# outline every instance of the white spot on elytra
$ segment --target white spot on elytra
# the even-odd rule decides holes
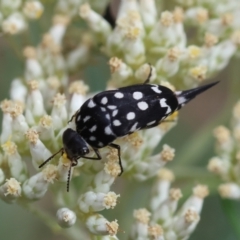
[[[120,126],[121,124],[122,123],[118,120],[114,120],[113,123],[114,126]]]
[[[88,121],[91,117],[90,116],[86,116],[83,120],[84,122]]]
[[[187,101],[187,99],[185,97],[181,96],[182,92],[183,91],[176,91],[175,93],[177,97],[178,103],[179,105],[184,106]]]
[[[98,146],[101,147],[103,147],[103,143],[102,142],[98,142]]]
[[[88,139],[91,141],[95,141],[96,139],[96,137],[92,136]]]
[[[156,121],[155,120],[148,123],[147,122],[147,126],[149,126],[153,125]]]
[[[107,97],[103,97],[101,100],[101,102],[102,104],[106,104],[108,101]]]
[[[106,116],[106,118],[110,120],[110,115],[108,114],[104,115]]]
[[[178,100],[179,105],[181,105],[187,101],[188,100],[184,97],[179,97],[177,98]]]
[[[171,111],[171,107],[170,109],[169,105],[166,104],[166,100],[167,99],[164,98],[160,99],[159,103],[160,101],[160,105],[162,108],[167,107],[166,115],[167,113],[168,115]]]
[[[97,128],[97,125],[94,125],[93,127],[89,129],[90,132],[94,132]]]
[[[136,131],[138,123],[137,121],[136,123],[133,123],[135,124],[131,127],[130,132],[132,132]]]
[[[106,108],[102,107],[101,108],[101,109],[104,113],[106,110]]]
[[[137,100],[141,99],[143,96],[144,95],[140,92],[137,91],[133,93],[133,98]]]
[[[155,86],[151,87],[152,90],[157,93],[161,93],[162,92],[157,85],[153,85]]]
[[[115,117],[117,115],[118,111],[117,109],[113,111],[112,116]]]
[[[91,108],[95,107],[96,105],[93,101],[92,99],[91,99],[88,104],[88,107]]]
[[[147,109],[148,108],[148,104],[146,102],[142,101],[141,102],[137,102],[139,103],[137,104],[140,110],[144,110],[143,111]]]
[[[127,117],[128,120],[131,120],[135,118],[135,113],[133,112],[129,112],[126,117]]]
[[[114,105],[109,105],[106,107],[112,110],[118,108]]]
[[[113,134],[111,129],[110,126],[105,127],[105,130],[104,131],[106,135],[110,135]]]
[[[78,115],[77,118],[78,123],[79,122],[81,118],[81,115]]]
[[[117,98],[119,98],[119,99],[124,97],[124,94],[120,92],[117,92],[113,95]]]

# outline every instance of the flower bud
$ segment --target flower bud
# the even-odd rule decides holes
[[[74,212],[67,208],[62,208],[58,209],[58,210],[56,214],[58,222],[59,225],[63,228],[68,228],[74,225],[76,221],[76,216],[75,212]]]

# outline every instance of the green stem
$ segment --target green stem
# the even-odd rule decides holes
[[[57,224],[57,220],[38,206],[34,206],[34,204],[22,202],[19,202],[19,204],[23,207],[28,210],[44,222],[50,229],[54,234],[59,235],[63,235],[67,238],[65,239],[78,240],[79,240],[79,236],[83,237],[83,239],[87,239],[88,238],[87,234],[81,226],[77,225],[70,227],[72,228],[67,229],[63,229]]]
[[[239,202],[231,200],[222,200],[221,198],[222,207],[224,211],[224,212],[229,220],[230,223],[232,227],[237,238],[235,239],[240,239],[240,234],[239,221],[240,207]]]
[[[214,178],[215,178],[213,174],[209,173],[206,169],[198,167],[184,166],[179,166],[174,165],[171,169],[174,173],[177,179],[191,178],[192,179],[196,178],[202,180],[200,179],[207,180],[211,180]]]
[[[183,181],[190,180],[191,185],[196,179],[196,182],[200,182],[204,184],[207,184],[210,190],[211,194],[215,194],[217,192],[217,188],[221,182],[222,181],[213,174],[207,171],[206,169],[198,167],[191,167],[185,166],[187,167],[181,166],[175,166],[174,164],[174,167],[170,169],[172,169],[177,180],[179,181]]]
[[[14,52],[18,59],[22,61],[23,60],[23,56],[21,52],[19,50],[20,48],[19,47],[13,39],[12,37],[6,34],[2,35],[4,36],[6,42]]]
[[[60,233],[61,231],[61,229],[59,225],[57,224],[56,219],[53,219],[53,217],[38,206],[34,206],[34,204],[22,202],[21,201],[20,205],[31,212],[32,213],[36,216],[40,218],[52,231],[52,232],[56,233]]]

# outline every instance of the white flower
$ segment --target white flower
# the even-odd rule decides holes
[[[58,209],[58,210],[56,214],[58,222],[61,227],[66,228],[70,227],[75,224],[77,218],[76,217],[76,213],[71,210],[67,208],[62,208]]]
[[[86,225],[90,232],[97,235],[109,235],[113,236],[116,235],[118,228],[118,224],[116,220],[111,222],[108,222],[102,215],[96,214],[95,215],[89,216],[86,221]]]
[[[40,18],[43,12],[43,8],[44,10],[42,3],[38,1],[27,1],[24,3],[23,10],[24,14],[29,18],[32,19],[36,19]]]
[[[117,199],[120,195],[115,194],[114,192],[102,193],[99,192],[97,193],[90,191],[92,192],[87,192],[80,196],[79,201],[78,199],[79,208],[82,212],[87,213],[91,211],[97,212],[105,209],[113,208],[117,205],[116,204]]]
[[[141,0],[140,3],[140,8],[139,8],[142,18],[143,23],[144,25],[147,29],[152,28],[155,23],[157,19],[157,9],[154,0]]]
[[[37,49],[29,46],[24,49],[23,54],[26,59],[25,65],[26,63],[25,71],[25,75],[26,81],[29,81],[37,79],[41,79],[43,76],[43,70],[41,65],[37,58]]]
[[[178,72],[179,69],[181,52],[179,48],[177,47],[172,47],[174,48],[170,48],[167,53],[164,57],[159,59],[156,64],[156,70],[158,73],[163,74],[169,77],[173,76],[174,75]]]
[[[20,12],[16,12],[6,18],[2,23],[2,26],[3,32],[11,34],[17,34],[21,32],[26,29],[26,25],[27,27],[25,20],[23,16]]]
[[[6,179],[6,183],[0,186],[0,195],[1,199],[7,202],[7,203],[11,203],[15,201],[16,200],[21,196],[21,193],[22,189],[19,182],[15,179],[13,178],[9,178],[11,179]]]
[[[65,32],[70,20],[67,16],[59,15],[55,15],[53,19],[53,25],[50,29],[49,32],[52,38],[57,45],[61,45],[63,37],[65,33]]]
[[[114,58],[110,58],[109,63],[110,68],[111,72],[111,75],[112,81],[117,88],[119,84],[129,79],[133,74],[133,72],[131,68],[125,63],[120,59],[116,57],[112,57]]]
[[[92,10],[89,4],[87,2],[80,7],[79,14],[82,18],[88,22],[89,26],[93,31],[97,33],[105,40],[109,33],[111,28],[108,22],[102,18],[99,14]]]
[[[11,176],[17,180],[21,182],[25,180],[27,178],[26,173],[26,165],[23,161],[19,153],[18,152],[17,147],[15,143],[8,140],[7,142],[2,145],[2,147],[4,151],[4,157],[7,162]]]
[[[168,198],[170,186],[172,181],[174,180],[174,176],[172,172],[170,170],[163,168],[159,171],[158,176],[158,178],[155,184],[152,189],[152,196],[150,200],[150,207],[152,212],[154,213],[159,206]]]
[[[26,198],[32,200],[37,200],[43,197],[48,189],[49,183],[51,183],[55,180],[57,175],[56,166],[50,164],[46,166],[46,167],[43,171],[38,173],[34,175],[24,182],[23,187],[23,192]]]
[[[27,139],[31,155],[32,159],[33,167],[34,165],[35,169],[38,169],[39,165],[44,162],[44,160],[48,159],[52,154],[51,153],[42,142],[39,138],[39,134],[33,129],[29,129],[25,134],[26,139]]]
[[[51,113],[52,120],[54,129],[56,130],[60,130],[64,128],[66,126],[67,120],[68,115],[66,107],[66,98],[64,94],[57,93],[53,100],[53,107]]]
[[[69,93],[73,95],[72,96],[70,104],[70,112],[69,116],[70,116],[74,115],[79,108],[87,99],[85,95],[88,90],[89,89],[87,85],[86,86],[82,80],[78,80],[80,81],[75,81],[71,83],[69,89]]]
[[[18,78],[17,78],[13,80],[12,80],[11,84],[10,93],[10,98],[14,101],[18,101],[22,103],[26,102],[25,101],[25,100],[27,93],[27,89],[25,85],[24,85],[22,80]]]
[[[68,69],[73,70],[74,70],[80,65],[82,65],[88,62],[90,55],[91,46],[93,45],[93,40],[90,35],[86,33],[87,34],[83,35],[82,40],[78,47],[77,47],[73,50],[69,52],[66,60]]]
[[[143,239],[147,237],[148,233],[148,224],[150,219],[151,213],[149,212],[144,208],[142,209],[134,210],[133,217],[134,215],[135,221],[135,222],[132,228],[131,234],[131,238],[134,239]]]
[[[0,106],[2,110],[3,114],[2,125],[1,139],[1,143],[5,143],[8,140],[12,133],[12,118],[11,116],[12,102],[8,100],[3,100],[5,101],[2,101]]]
[[[219,193],[220,194],[222,198],[226,198],[230,199],[239,200],[240,198],[240,186],[238,184],[229,182],[230,183],[222,184],[220,185],[218,189]]]
[[[4,182],[5,178],[6,178],[4,173],[2,169],[0,167],[0,184],[2,184]],[[1,157],[2,159],[2,156]]]
[[[92,184],[92,191],[106,193],[110,191],[110,188],[113,183],[115,179],[118,175],[120,171],[120,168],[118,163],[114,163],[110,161],[105,165],[105,168],[101,171],[97,173],[94,177]]]
[[[30,92],[26,100],[26,105],[27,109],[26,110],[26,114],[27,122],[32,125],[38,121],[41,116],[45,115],[46,112],[44,107],[43,98],[41,93],[39,90],[39,83],[35,80],[33,80],[28,82],[29,88],[30,88]]]
[[[141,81],[142,82],[146,81],[146,79],[148,79],[150,72],[151,70],[151,75],[149,81],[149,82],[153,82],[156,78],[156,69],[152,66],[149,64],[144,64],[138,68],[135,72],[135,77]]]

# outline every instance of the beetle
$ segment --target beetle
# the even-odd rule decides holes
[[[118,150],[119,165],[121,170],[119,177],[123,172],[123,168],[121,160],[120,146],[114,143],[114,140],[142,129],[152,128],[160,124],[166,118],[183,107],[188,102],[201,93],[218,83],[214,82],[206,85],[183,91],[174,91],[164,86],[149,83],[152,69],[147,79],[143,84],[138,84],[124,87],[114,90],[102,91],[86,101],[72,117],[69,122],[74,119],[76,126],[76,130],[69,128],[65,130],[62,137],[63,147],[57,152],[42,163],[39,167],[40,169],[56,155],[61,152],[63,155],[64,151],[71,161],[71,165],[69,170],[67,188],[69,192],[69,183],[71,168],[77,165],[79,157],[94,160],[100,160],[101,156],[98,149],[108,146]],[[95,157],[90,157],[86,156],[89,152],[89,145],[93,149],[96,155]]]

